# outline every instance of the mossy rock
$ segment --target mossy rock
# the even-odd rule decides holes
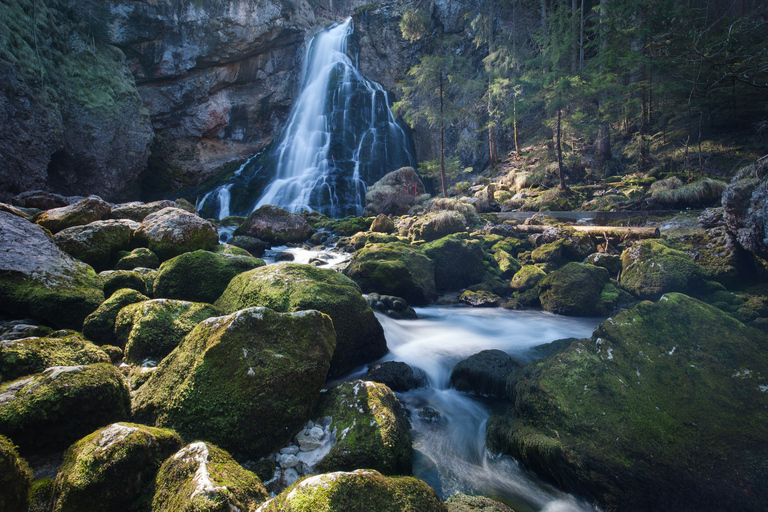
[[[543,309],[558,314],[572,316],[602,316],[608,314],[608,306],[614,304],[618,298],[618,289],[614,298],[609,292],[604,298],[602,293],[609,280],[609,275],[606,269],[588,264],[584,264],[572,262],[548,274],[539,284],[539,298]],[[602,299],[608,300],[608,305]]]
[[[370,244],[354,254],[345,274],[359,285],[364,293],[376,292],[380,294],[402,297],[410,304],[418,306],[426,305],[437,298],[434,264],[421,249],[401,243]]]
[[[401,230],[400,235],[409,237],[412,240],[433,241],[455,233],[462,233],[467,231],[465,217],[460,212],[451,210],[444,210],[442,211],[431,212],[416,218],[413,222],[408,225],[407,231]]]
[[[472,290],[467,290],[462,293],[459,298],[459,302],[474,307],[499,307],[502,301],[500,296],[495,294],[487,290],[481,289],[476,291]]]
[[[6,437],[0,435],[0,510],[10,512],[27,512],[29,505],[29,492],[33,475],[26,461],[21,457],[12,441]]]
[[[438,291],[458,290],[478,283],[483,280],[485,269],[483,263],[485,256],[480,241],[460,239],[454,236],[447,236],[423,245],[422,249],[427,257],[431,259],[434,263],[435,286]]]
[[[247,251],[254,257],[262,257],[266,250],[270,248],[270,244],[254,237],[239,235],[230,239],[229,244],[243,249]]]
[[[4,232],[0,244],[0,314],[13,318],[33,318],[53,327],[80,329],[86,316],[96,309],[104,300],[101,280],[90,266],[76,260],[59,249],[42,228],[26,220],[9,213],[0,211],[0,228]]]
[[[587,262],[595,266],[602,267],[606,269],[612,277],[616,277],[622,269],[622,262],[620,256],[606,253],[593,253],[588,256],[586,262]]]
[[[145,296],[152,295],[152,289],[148,290],[145,275],[135,270],[111,270],[104,271],[99,274],[103,280],[104,286],[104,293],[105,297],[109,298],[117,291],[123,289],[132,289]]]
[[[457,493],[446,499],[446,505],[449,512],[515,512],[512,508],[502,503],[483,496],[472,496],[461,493]]]
[[[524,265],[519,271],[515,273],[510,282],[510,286],[514,291],[521,292],[531,289],[537,286],[540,281],[546,276],[546,273],[538,267],[534,265]]]
[[[81,335],[73,331],[59,331],[47,337],[33,337],[0,343],[0,382],[14,380],[21,377],[39,373],[52,366],[68,366],[85,365],[93,363],[110,363],[110,358],[104,351],[92,343],[83,339]]]
[[[378,363],[369,368],[365,375],[365,380],[384,384],[395,392],[403,392],[415,388],[426,387],[428,383],[426,373],[422,369],[410,366],[404,362],[394,361],[387,361]]]
[[[55,481],[50,511],[55,512],[98,512],[106,510],[117,512],[128,512],[147,508],[152,498],[153,485],[149,485],[154,479],[163,461],[183,446],[181,438],[174,431],[127,423],[115,423],[98,430],[78,441],[67,449]]]
[[[253,473],[242,468],[227,452],[207,442],[196,442],[186,446],[165,461],[158,472],[155,482],[155,492],[151,507],[151,512],[212,512],[255,511],[257,506],[268,499],[268,493],[257,476]]]
[[[240,274],[231,280],[230,284],[215,305],[227,314],[244,308],[257,306],[266,307],[279,312],[293,312],[305,310],[317,310],[331,317],[336,335],[336,345],[329,372],[329,377],[338,377],[360,365],[380,358],[388,352],[383,330],[356,283],[344,275],[329,269],[318,268],[310,265],[279,263]]]
[[[233,245],[225,243],[221,243],[209,251],[218,255],[233,257],[245,257],[252,258],[253,256],[246,250],[240,247]]]
[[[54,482],[53,478],[40,478],[32,482],[29,494],[29,508],[28,512],[49,512],[49,506],[53,492]]]
[[[765,510],[768,492],[763,484],[768,476],[768,431],[764,428],[768,417],[768,335],[747,327],[718,309],[681,294],[669,292],[656,303],[644,302],[601,323],[591,338],[573,342],[569,348],[528,366],[515,386],[515,405],[506,416],[494,416],[488,422],[487,435],[491,449],[511,454],[529,468],[564,489],[582,495],[606,510],[676,510],[685,511],[718,510]]]
[[[141,223],[148,215],[169,207],[178,207],[179,205],[173,201],[169,200],[163,200],[148,203],[138,202],[122,203],[114,206],[111,211],[110,218],[129,219]]]
[[[168,355],[197,324],[204,320],[222,314],[218,309],[209,304],[165,299],[155,299],[128,305],[121,309],[116,317],[114,330],[116,346],[124,347],[124,360],[133,363],[140,363],[147,359],[159,360]]]
[[[132,270],[138,267],[157,269],[160,264],[158,257],[153,252],[147,248],[136,248],[129,253],[121,257],[120,258],[115,265],[115,270]]]
[[[64,251],[76,258],[92,266],[98,271],[107,269],[117,256],[118,252],[129,248],[132,240],[133,231],[139,227],[139,223],[125,219],[96,221],[82,226],[74,226],[58,232],[54,237],[55,243]]]
[[[8,436],[25,452],[42,452],[66,448],[69,444],[100,427],[116,421],[127,420],[130,410],[130,397],[126,383],[121,373],[109,363],[98,363],[84,366],[64,366],[52,367],[38,374],[0,385],[0,434]]]
[[[704,289],[704,274],[700,267],[686,253],[668,247],[658,240],[645,240],[625,250],[621,255],[623,268],[620,283],[623,288],[641,299],[657,300],[662,294],[669,292],[696,293]]]
[[[265,265],[263,260],[247,256],[228,256],[207,251],[199,250],[180,255],[164,262],[161,266],[155,278],[153,290],[155,298],[166,298],[211,303],[215,302],[224,291],[232,278],[239,274]]]
[[[309,477],[299,481],[262,506],[259,512],[280,512],[289,510],[293,512],[447,512],[447,508],[432,488],[422,481],[412,477],[386,477],[377,471],[367,470],[357,470],[352,472],[337,472]]]
[[[451,373],[450,380],[451,386],[458,390],[484,396],[506,397],[506,385],[509,374],[520,367],[508,354],[500,350],[484,350],[465,359],[456,364]]]
[[[676,237],[668,242],[670,247],[681,251],[689,255],[701,269],[706,279],[718,282],[729,288],[735,287],[746,283],[750,279],[752,267],[747,254],[723,227],[718,227],[705,232]]]
[[[186,438],[204,438],[230,451],[253,459],[267,455],[284,445],[311,416],[323,388],[335,345],[335,334],[330,317],[314,310],[281,314],[265,308],[248,308],[227,316],[209,319],[200,323],[158,367],[134,396],[133,417],[138,421],[159,426],[172,426]]]
[[[504,250],[498,249],[493,254],[493,256],[498,265],[501,274],[500,275],[501,278],[510,279],[523,267],[521,265],[511,254]]]
[[[74,204],[62,207],[47,210],[37,217],[36,223],[47,229],[53,234],[70,227],[85,225],[89,223],[107,218],[111,212],[111,208],[110,204],[95,196],[91,196]]]
[[[245,221],[234,232],[234,236],[248,236],[257,238],[273,245],[284,245],[288,243],[300,243],[306,241],[312,234],[312,229],[307,221],[300,215],[289,212],[277,206],[265,205],[251,213]]]
[[[531,260],[535,263],[559,263],[562,257],[563,251],[563,242],[558,240],[558,241],[550,243],[546,243],[534,249],[531,254]]]
[[[142,222],[140,227],[135,231],[134,235],[138,241],[145,244],[163,261],[186,252],[202,249],[211,249],[219,243],[218,231],[216,226],[194,214],[190,213],[178,208],[168,207],[148,215]]]
[[[114,331],[115,329],[115,321],[121,309],[126,306],[151,299],[138,291],[128,288],[124,288],[116,291],[85,319],[83,326],[83,334],[89,339],[99,344],[113,344],[117,343]]]
[[[410,474],[412,467],[412,441],[409,422],[404,409],[392,391],[385,384],[357,380],[342,383],[329,390],[322,397],[318,409],[318,417],[328,417],[332,418],[329,428],[334,431],[337,439],[330,451],[315,467],[316,472],[349,471],[358,468],[374,469],[386,475]]]

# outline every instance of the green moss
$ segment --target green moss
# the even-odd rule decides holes
[[[103,278],[104,288],[104,294],[108,299],[117,291],[123,289],[132,289],[143,295],[152,295],[152,290],[148,290],[146,280],[144,274],[131,270],[118,270],[114,271],[106,271],[99,274]]]
[[[331,450],[316,467],[316,472],[348,471],[359,468],[375,469],[386,475],[409,474],[412,468],[412,442],[409,423],[405,415],[405,411],[392,391],[384,384],[357,380],[339,384],[324,394],[318,407],[318,417],[332,417],[330,428],[336,432],[337,440]]]
[[[435,284],[438,291],[457,290],[481,282],[485,273],[483,263],[485,256],[480,243],[474,240],[463,240],[453,236],[447,236],[421,246],[425,255],[434,262],[434,268]]]
[[[225,256],[234,257],[246,257],[251,258],[252,254],[245,249],[238,247],[234,245],[226,244],[220,244],[211,250],[212,253]]]
[[[52,478],[42,478],[37,480],[33,481],[29,494],[29,499],[30,503],[28,512],[48,512],[51,498],[53,493],[54,481]]]
[[[174,431],[127,423],[116,423],[90,434],[69,447],[65,453],[54,486],[51,511],[55,512],[122,511],[126,512],[145,508],[151,500],[154,488],[148,483],[153,481],[162,462],[182,446],[181,438]]]
[[[138,248],[133,250],[129,253],[121,256],[114,267],[117,270],[132,270],[137,267],[155,269],[159,267],[160,263],[156,255],[150,250],[146,248]]]
[[[668,247],[658,240],[645,240],[625,250],[622,254],[622,262],[623,268],[620,283],[623,288],[642,299],[658,299],[663,293],[675,291],[687,293],[694,293],[704,288],[703,273],[690,256],[680,251]]]
[[[49,337],[33,337],[12,341],[7,341],[0,344],[0,382],[13,380],[25,376],[41,372],[47,368],[54,366],[71,366],[95,363],[110,363],[110,358],[103,350],[83,338],[76,332],[64,332],[60,331]]]
[[[515,273],[510,282],[511,288],[516,291],[521,292],[534,288],[546,275],[546,273],[538,267],[533,265],[524,265],[519,271]]]
[[[32,474],[26,461],[19,456],[16,447],[10,439],[0,435],[0,510],[11,512],[26,512],[29,504],[29,491],[32,478]]]
[[[466,232],[466,218],[459,212],[451,210],[442,210],[440,211],[430,212],[415,219],[408,231],[407,236],[412,240],[432,241],[452,234]]]
[[[501,272],[500,277],[508,279],[514,276],[521,268],[520,263],[509,253],[501,249],[497,249],[493,255],[498,265]]]
[[[534,249],[531,254],[531,258],[534,263],[558,263],[562,257],[563,247],[563,240],[559,240],[555,242],[544,244]]]
[[[119,312],[124,307],[136,303],[148,300],[150,299],[138,291],[128,288],[124,288],[116,291],[85,319],[83,326],[83,334],[88,338],[100,344],[112,344],[117,342],[114,333],[115,321]]]
[[[607,313],[606,305],[603,300],[602,293],[609,280],[609,276],[606,269],[588,264],[583,264],[572,262],[548,274],[539,284],[539,295],[542,306],[545,310],[559,314],[574,316],[601,316]],[[606,299],[610,297],[610,290],[607,291]],[[618,299],[618,290],[616,294]]]

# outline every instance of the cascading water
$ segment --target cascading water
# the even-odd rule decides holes
[[[294,212],[307,210],[318,211],[334,217],[362,214],[367,186],[387,173],[400,167],[415,164],[408,137],[389,109],[389,96],[380,85],[367,79],[361,74],[347,54],[348,38],[353,29],[351,18],[316,35],[309,46],[302,90],[295,104],[280,138],[265,150],[248,160],[228,181],[198,200],[203,215],[221,218],[231,214],[246,215],[264,204],[273,204]]]

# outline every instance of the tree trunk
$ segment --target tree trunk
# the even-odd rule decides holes
[[[598,160],[603,161],[611,158],[612,154],[610,132],[610,128],[605,119],[605,115],[604,111],[605,105],[602,96],[598,102],[598,118],[599,124],[596,145],[596,156]],[[601,61],[599,71],[601,75],[604,72],[602,59],[605,57],[607,46],[607,38],[604,27],[605,19],[605,13],[604,11],[607,0],[600,0],[600,22],[601,27],[600,32],[600,57]]]
[[[516,96],[513,92],[513,129],[514,137],[515,151],[519,156],[520,152],[518,140],[518,129],[516,111]]]
[[[556,139],[557,153],[558,163],[559,185],[559,190],[567,190],[567,187],[565,183],[565,172],[563,164],[562,154],[561,139],[561,109],[558,107],[557,114]]]
[[[579,50],[578,41],[578,0],[572,0],[571,5],[572,9],[571,10],[571,73],[575,75],[578,69]]]
[[[440,75],[440,148],[441,170],[441,181],[443,197],[447,199],[447,193],[446,178],[444,158],[444,115],[443,92],[443,75],[441,70]]]

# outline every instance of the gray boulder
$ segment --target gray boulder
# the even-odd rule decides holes
[[[143,221],[135,233],[137,239],[146,243],[151,250],[163,261],[183,253],[200,249],[210,249],[218,244],[218,230],[214,224],[184,210],[177,208],[169,207],[148,215]]]

